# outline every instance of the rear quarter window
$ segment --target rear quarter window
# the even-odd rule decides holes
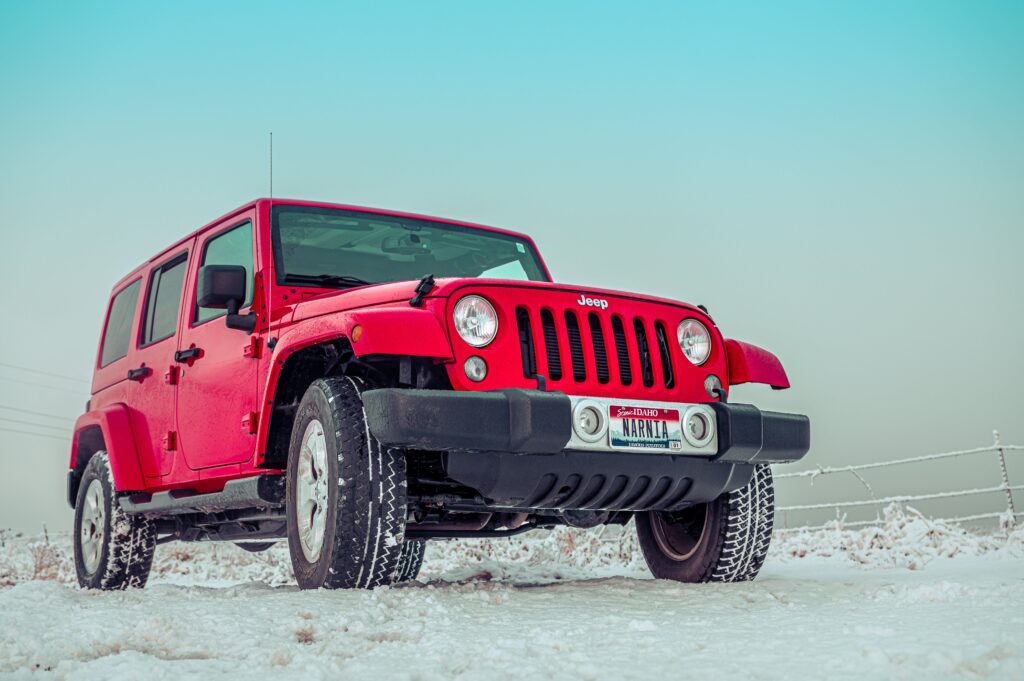
[[[137,301],[141,285],[141,279],[133,282],[114,296],[110,306],[106,327],[104,331],[101,349],[100,367],[104,367],[126,356],[129,348]]]
[[[141,345],[144,347],[174,336],[177,327],[179,308],[187,264],[187,253],[182,253],[154,270],[150,279]]]

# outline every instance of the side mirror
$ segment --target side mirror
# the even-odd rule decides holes
[[[252,333],[256,323],[256,314],[239,315],[238,311],[245,298],[248,276],[245,267],[234,265],[208,265],[202,267],[200,271],[197,301],[198,307],[227,310],[226,327]]]

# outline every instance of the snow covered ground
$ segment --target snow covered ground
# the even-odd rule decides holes
[[[651,580],[636,549],[631,526],[602,533],[562,530],[500,541],[433,542],[420,582],[371,592],[299,592],[291,582],[287,552],[283,547],[252,555],[229,545],[171,545],[160,547],[151,583],[145,590],[112,593],[84,592],[74,586],[66,536],[24,538],[0,532],[0,676],[107,680],[111,678],[436,679],[662,679],[666,678],[845,679],[1024,678],[1024,531],[973,534],[893,509],[880,528],[780,536],[758,581],[728,585],[687,585]]]

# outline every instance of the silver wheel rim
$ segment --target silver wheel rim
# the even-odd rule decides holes
[[[105,509],[102,485],[98,479],[93,479],[89,485],[84,498],[79,538],[83,562],[87,572],[91,574],[96,572],[99,565],[105,524]]]
[[[314,419],[307,426],[302,437],[297,470],[296,514],[300,546],[306,560],[312,564],[319,559],[323,546],[327,519],[329,494],[326,443],[323,426],[319,420]]]

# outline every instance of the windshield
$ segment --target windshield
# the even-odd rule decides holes
[[[272,236],[278,284],[345,288],[367,284],[420,279],[429,273],[437,277],[465,277],[541,281],[548,279],[530,242],[513,236],[438,222],[347,210],[284,205],[272,207]]]

